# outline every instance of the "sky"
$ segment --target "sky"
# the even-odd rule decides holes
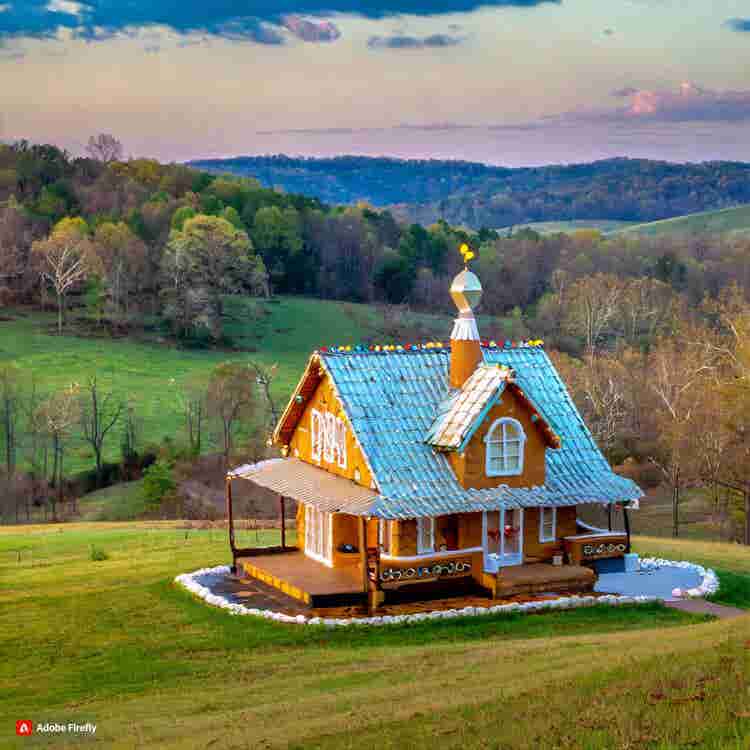
[[[313,156],[355,154],[471,160],[513,166],[582,162],[615,156],[646,157],[673,161],[750,160],[750,3],[735,0],[281,0],[0,0],[0,139],[56,143],[77,155],[90,135],[107,131],[122,140],[128,156],[180,161],[203,157],[280,153]]]

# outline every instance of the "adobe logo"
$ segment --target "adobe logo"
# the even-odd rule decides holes
[[[21,736],[30,736],[33,732],[33,722],[26,720],[16,721],[16,735]]]

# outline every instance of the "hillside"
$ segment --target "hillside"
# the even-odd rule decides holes
[[[587,164],[555,165],[538,168],[507,168],[460,161],[423,161],[349,156],[321,159],[279,156],[200,160],[190,163],[208,171],[254,177],[262,184],[317,197],[327,203],[355,203],[363,200],[378,206],[392,206],[396,213],[412,221],[430,223],[440,219],[474,228],[487,227],[499,228],[534,222],[578,220],[609,220],[647,222],[750,202],[750,164],[730,162],[682,164],[636,159],[609,159]]]
[[[103,747],[205,748],[210,747],[284,748],[427,747],[468,750],[484,747],[491,736],[495,747],[651,750],[659,748],[740,749],[750,732],[746,694],[749,617],[713,622],[657,605],[584,608],[538,615],[503,615],[381,628],[335,629],[282,625],[250,617],[235,617],[196,600],[171,583],[177,574],[228,562],[226,531],[165,524],[102,524],[0,528],[0,572],[6,605],[0,611],[0,689],[5,697],[0,708],[0,724],[7,728],[20,718],[97,722],[96,742]],[[740,546],[635,538],[638,552],[698,561],[717,567],[721,582],[747,581],[748,551]],[[277,544],[278,532],[263,531],[252,542]],[[43,746],[28,739],[6,742],[5,747]],[[92,561],[93,549],[102,551],[108,559]],[[746,596],[733,604],[747,607]]]
[[[750,204],[713,211],[701,212],[664,220],[628,226],[615,230],[615,233],[624,235],[659,236],[715,233],[745,233],[750,232]]]

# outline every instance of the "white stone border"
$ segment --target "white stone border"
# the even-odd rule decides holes
[[[672,596],[678,598],[701,598],[716,593],[719,588],[719,580],[714,570],[706,568],[700,565],[684,561],[674,561],[658,558],[644,558],[639,561],[641,570],[654,570],[664,567],[675,567],[694,570],[701,578],[701,583],[696,587],[688,589],[676,588],[672,590]]]
[[[251,608],[231,601],[228,597],[215,594],[207,587],[198,583],[197,579],[204,576],[224,576],[230,573],[230,566],[223,565],[212,568],[206,568],[177,576],[174,581],[211,605],[224,609],[234,615],[250,615],[284,623],[314,625],[322,625],[327,627],[374,626],[415,623],[431,620],[448,619],[459,617],[536,612],[545,610],[570,609],[600,605],[614,606],[650,603],[662,601],[661,597],[652,596],[602,595],[568,596],[555,599],[481,607],[472,607],[403,615],[390,615],[360,618],[324,618],[301,615],[294,616],[263,609]],[[644,558],[640,560],[641,570],[653,570],[669,566],[693,569],[703,578],[699,587],[686,590],[674,589],[671,594],[676,597],[698,598],[715,593],[719,587],[718,578],[713,570],[686,561],[671,561],[658,558]]]

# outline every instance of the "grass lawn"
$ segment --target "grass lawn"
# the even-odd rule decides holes
[[[232,616],[206,606],[171,583],[177,573],[229,561],[225,532],[182,529],[173,522],[0,527],[0,747],[76,746],[186,748],[416,748],[436,746],[451,748],[741,748],[750,736],[748,697],[750,617],[717,623],[657,606],[587,609],[528,616],[503,616],[378,629],[337,630],[283,625]],[[739,575],[749,572],[750,554],[732,546],[638,539],[640,551],[706,561]],[[91,721],[99,725],[93,740],[62,736],[14,740],[14,720],[22,718],[40,721]],[[246,532],[262,542],[274,543],[277,532]],[[107,553],[107,560],[92,561],[92,546]]]
[[[129,339],[87,338],[54,334],[54,315],[22,312],[9,321],[0,321],[0,361],[15,361],[29,378],[34,377],[41,391],[47,392],[84,380],[94,372],[103,386],[114,390],[120,399],[132,401],[142,424],[142,437],[145,442],[155,442],[181,434],[182,424],[177,401],[177,386],[192,376],[207,376],[216,364],[227,359],[238,361],[255,360],[269,365],[278,363],[278,373],[273,389],[277,398],[284,399],[296,384],[310,352],[322,344],[355,344],[371,332],[365,327],[373,314],[371,308],[360,306],[360,315],[347,315],[344,303],[289,297],[263,305],[266,315],[257,315],[253,300],[231,299],[227,306],[227,332],[240,348],[257,350],[241,352],[179,349],[169,342],[157,340],[140,342]],[[79,437],[72,442],[66,457],[66,472],[71,473],[93,467],[93,452]],[[120,436],[113,434],[107,445],[107,458],[118,459]]]

